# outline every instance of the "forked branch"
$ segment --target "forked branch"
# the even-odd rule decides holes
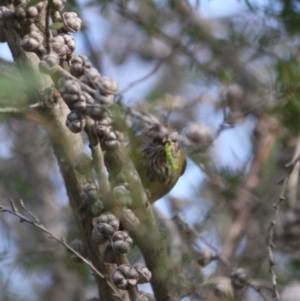
[[[20,213],[14,201],[11,199],[9,200],[11,207],[11,209],[0,206],[0,212],[6,212],[19,218],[21,222],[25,222],[32,225],[47,234],[49,238],[56,240],[59,244],[63,245],[66,249],[79,258],[88,266],[90,267],[94,274],[105,280],[108,285],[112,291],[114,296],[121,300],[124,300],[117,291],[111,282],[101,273],[97,269],[90,261],[85,258],[74,249],[66,242],[64,238],[60,238],[47,229],[35,215],[28,210],[22,200],[20,200],[20,205],[23,210],[30,216],[30,218]]]

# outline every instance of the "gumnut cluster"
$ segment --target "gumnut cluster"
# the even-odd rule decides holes
[[[183,133],[181,136],[181,145],[191,154],[200,153],[205,151],[212,145],[213,139],[211,131],[206,125],[198,123],[192,123],[183,129]]]
[[[231,282],[233,287],[238,290],[243,288],[248,284],[249,278],[248,274],[245,269],[241,268],[238,268],[232,272],[231,275]]]
[[[142,284],[150,281],[151,277],[151,273],[147,268],[147,267],[142,264],[131,265],[127,264],[123,264],[119,266],[118,267],[113,276],[113,280],[116,286],[120,289],[127,290],[137,285],[138,284]]]
[[[9,26],[14,28],[19,34],[22,40],[21,45],[25,51],[34,52],[41,60],[39,66],[41,72],[51,75],[55,84],[63,99],[71,111],[66,118],[66,126],[74,133],[79,133],[84,130],[87,123],[88,118],[94,121],[94,130],[100,137],[105,147],[110,148],[118,147],[123,139],[123,135],[112,129],[110,116],[107,108],[114,104],[115,100],[115,96],[118,92],[118,86],[116,81],[109,77],[101,75],[91,64],[85,56],[75,54],[76,46],[76,42],[74,38],[70,33],[78,32],[81,28],[82,22],[75,12],[61,12],[67,1],[53,1],[54,6],[49,6],[52,23],[48,35],[45,35],[45,26],[38,22],[40,17],[45,11],[47,4],[46,0],[33,5],[29,4],[29,0],[22,0],[18,5],[6,7],[0,5],[0,31]],[[1,40],[5,38],[0,35]]]
[[[102,214],[98,217],[97,222],[93,230],[92,235],[92,239],[95,244],[102,244],[109,240],[114,234],[118,231],[120,223],[118,218],[114,215],[111,213],[107,212]]]
[[[197,263],[202,267],[204,267],[211,263],[214,259],[214,257],[211,251],[208,247],[204,247],[199,250],[197,255],[198,255]]]
[[[104,260],[108,263],[117,263],[116,257],[120,254],[125,254],[129,252],[132,246],[133,242],[128,232],[119,230],[120,222],[118,218],[111,213],[107,212],[100,215],[92,232],[92,239],[95,244],[101,245],[106,243],[106,247],[104,248],[103,255]],[[145,265],[139,263],[134,265],[124,264],[119,265],[113,275],[113,281],[118,288],[125,290],[129,289],[137,285],[149,282],[151,278],[151,273]]]
[[[89,183],[84,185],[81,195],[82,199],[84,202],[83,206],[86,208],[88,213],[92,216],[99,216],[103,210],[104,207],[102,202],[99,197],[98,188],[96,184],[92,183]]]

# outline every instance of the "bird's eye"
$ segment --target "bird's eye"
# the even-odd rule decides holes
[[[153,142],[157,144],[163,143],[162,142],[161,138],[157,137],[153,139]]]

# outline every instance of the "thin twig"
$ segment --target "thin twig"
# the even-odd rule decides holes
[[[136,80],[128,84],[127,87],[126,87],[119,92],[118,94],[121,95],[125,93],[130,89],[136,85],[146,80],[150,77],[155,74],[164,62],[166,58],[170,56],[170,53],[167,57],[159,60],[154,67],[150,72],[139,79]]]
[[[255,280],[256,281],[252,280],[249,280],[248,282],[248,286],[252,288],[266,301],[272,301],[272,300],[262,289],[264,288],[260,283]]]
[[[20,199],[20,205],[23,210],[32,217],[33,221],[37,224],[41,225],[42,224],[40,220],[32,213],[27,209],[22,199]]]
[[[288,169],[288,171],[284,178],[276,184],[281,185],[281,189],[279,198],[277,202],[273,205],[274,211],[273,219],[270,225],[267,242],[267,248],[269,256],[269,273],[271,274],[273,287],[274,295],[277,301],[280,301],[280,296],[278,291],[277,282],[277,278],[276,273],[274,267],[276,263],[274,256],[273,250],[275,247],[273,240],[275,226],[279,215],[280,209],[280,207],[282,203],[285,199],[285,192],[288,181],[291,174],[294,168],[299,161],[300,157],[300,153],[294,161],[287,165]]]
[[[227,119],[226,108],[224,105],[222,108],[223,118],[223,120],[221,124],[220,123],[219,127],[212,140],[213,141],[217,140],[223,131],[227,129],[231,129],[235,126],[233,125],[227,124],[226,119]]]
[[[207,239],[201,234],[200,234],[198,230],[194,228],[189,226],[180,216],[180,215],[176,214],[172,219],[176,224],[181,234],[186,238],[190,240],[192,240],[192,245],[193,243],[195,247],[199,247],[198,246],[195,241],[199,238],[200,239],[212,250],[215,252],[214,258],[215,260],[219,260],[223,265],[229,268],[233,266],[232,265],[227,258],[226,258],[220,254],[219,250],[207,241]]]
[[[14,203],[12,199],[9,199],[10,204],[12,209],[12,212],[18,214],[19,213],[17,208]]]
[[[50,6],[48,1],[47,3],[46,9],[45,22],[45,38],[46,48],[48,55],[51,52],[50,39],[49,22],[50,12]]]
[[[20,213],[17,208],[13,200],[11,198],[9,201],[11,205],[12,209],[9,209],[2,206],[0,206],[0,212],[6,212],[17,217],[19,217],[21,222],[25,222],[30,224],[34,226],[42,231],[47,234],[49,238],[56,240],[59,244],[63,245],[66,249],[79,258],[87,265],[90,267],[94,274],[105,280],[107,284],[111,289],[113,293],[114,296],[121,300],[123,300],[123,299],[119,294],[115,288],[105,276],[97,270],[97,269],[94,265],[75,250],[68,244],[66,243],[65,239],[61,238],[59,238],[54,234],[47,229],[35,216],[34,214],[29,211],[26,207],[22,201],[21,203],[21,207],[34,219],[31,219]]]
[[[35,109],[43,106],[43,104],[41,103],[34,103],[36,104],[32,104],[27,107],[22,108],[10,107],[6,107],[0,108],[0,114],[10,113],[14,113],[18,114],[26,112],[30,110],[31,109]]]
[[[173,47],[168,55],[167,55],[163,58],[159,59],[157,63],[154,67],[150,72],[139,79],[136,80],[128,84],[128,86],[126,87],[117,94],[121,95],[123,94],[136,85],[146,80],[157,72],[162,65],[168,58],[172,56],[176,49],[178,45],[178,43],[174,43]]]
[[[179,50],[182,46],[181,35],[179,34],[178,38],[173,40],[172,39],[171,48],[172,46],[170,53],[163,58],[161,58],[150,72],[141,78],[132,82],[128,84],[129,85],[117,94],[121,95],[128,91],[129,89],[138,84],[149,78],[151,76],[157,71],[166,60],[174,54],[176,49],[179,48]],[[182,30],[181,32],[183,33],[184,28],[188,29],[190,22],[188,17],[185,22],[182,23]],[[119,4],[118,5],[122,12],[125,12],[124,9],[123,5]]]
[[[182,34],[177,37],[171,37],[173,36],[167,34],[158,27],[154,25],[153,30],[153,34],[168,45],[169,46],[173,47],[176,45],[177,48],[187,56],[191,58],[197,65],[203,68],[204,68],[209,64],[204,64],[198,59],[196,54],[190,49],[189,48],[187,44],[182,41]],[[127,10],[121,3],[117,4],[117,9],[119,9],[119,13],[123,16],[135,22],[145,26],[147,23],[145,19],[141,16],[136,13],[132,10],[127,8]],[[212,68],[206,70],[209,75],[215,78],[216,77],[216,73]]]
[[[296,204],[297,198],[298,183],[299,179],[299,174],[300,164],[298,163],[293,170],[290,175],[289,180],[287,184],[288,188],[288,202],[290,206],[292,206]],[[293,156],[294,158],[299,154],[300,150],[300,135],[298,135],[294,151],[294,155]]]

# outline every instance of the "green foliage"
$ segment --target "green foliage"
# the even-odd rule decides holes
[[[74,11],[80,14],[81,10],[80,12],[80,8],[77,0],[68,0],[66,3],[66,5],[65,10],[68,11]]]
[[[23,87],[25,90],[24,82],[20,75],[21,74],[14,69],[5,69],[7,68],[0,70],[0,107],[10,106],[14,106],[18,107],[26,104],[27,101],[25,97],[24,98],[24,94]]]
[[[300,124],[299,120],[300,112],[300,69],[299,62],[296,57],[292,56],[287,60],[283,61],[278,61],[277,65],[274,67],[277,72],[277,79],[276,81],[278,89],[283,96],[279,101],[278,105],[275,109],[275,113],[279,114],[282,120],[285,127],[286,127],[294,133],[298,133],[300,130]]]
[[[16,171],[9,171],[11,172],[7,173],[5,179],[3,179],[2,183],[5,188],[10,194],[11,197],[20,198],[27,200],[29,200],[34,199],[36,195],[34,194],[36,193],[35,186],[30,180],[26,179],[26,176],[22,175]]]
[[[52,30],[59,29],[60,29],[65,25],[61,22],[56,22],[52,24],[48,27]]]
[[[232,70],[224,68],[218,70],[218,77],[221,83],[222,82],[224,84],[228,84],[232,83],[234,78],[234,74]]]
[[[72,271],[78,275],[82,284],[88,284],[93,283],[93,277],[91,276],[90,269],[80,260],[76,261],[71,257],[70,253],[66,252],[66,255],[64,259],[64,263],[68,269]]]
[[[44,2],[44,0],[30,0],[27,5],[27,9],[28,8],[32,6],[36,5],[41,2]]]
[[[222,187],[224,187],[220,192],[221,197],[228,202],[229,202],[233,201],[236,197],[238,188],[241,184],[243,179],[242,180],[241,173],[239,172],[233,171],[232,169],[228,168],[224,168],[220,170],[218,174],[222,178],[224,186]]]
[[[300,31],[299,22],[300,24],[300,16],[299,1],[297,0],[280,0],[279,3],[281,3],[282,7],[279,13],[279,15],[282,19],[283,23],[290,34],[295,35],[293,34],[298,34]]]
[[[299,63],[298,59],[294,56],[291,55],[288,59],[284,60],[279,60],[275,66],[275,70],[277,73],[277,85],[281,91],[285,92],[290,90],[294,90],[295,89],[291,89],[296,86],[297,88],[300,78],[300,74]]]
[[[18,258],[18,263],[19,267],[23,268],[25,272],[29,271],[32,273],[37,273],[41,272],[42,273],[46,271],[46,270],[50,271],[52,266],[53,266],[53,261],[57,259],[54,252],[47,250],[43,251],[39,251],[31,250],[29,253],[25,254],[21,254]]]
[[[298,278],[300,277],[300,263],[299,259],[295,258],[296,259],[291,260],[289,264],[289,266],[293,275]]]
[[[296,93],[286,97],[286,100],[281,102],[283,103],[278,108],[280,111],[282,120],[284,125],[290,130],[294,133],[294,134],[299,132],[300,130],[299,116],[300,112],[300,101],[299,97],[300,97],[299,93]]]

